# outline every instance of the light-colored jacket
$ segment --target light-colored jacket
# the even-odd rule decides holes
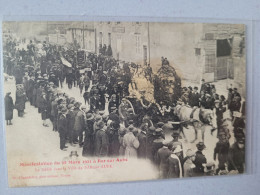
[[[191,160],[192,159],[187,159],[185,162],[183,168],[184,166],[184,177],[192,177],[193,175],[193,170],[195,167],[195,166]]]
[[[137,150],[139,146],[139,142],[137,138],[136,138],[132,132],[129,132],[125,134],[123,138],[123,146],[125,149],[125,156],[128,157],[137,157]]]

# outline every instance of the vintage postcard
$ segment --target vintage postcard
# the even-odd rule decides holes
[[[92,22],[55,22],[51,21],[23,22],[10,21],[3,23],[3,62],[5,115],[6,149],[9,187],[79,184],[181,178],[241,174],[246,172],[245,158],[246,122],[245,104],[246,106],[246,27],[242,24],[171,23],[98,21]]]

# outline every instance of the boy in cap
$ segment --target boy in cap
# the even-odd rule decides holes
[[[217,127],[217,137],[218,137],[222,123],[223,118],[223,114],[226,110],[226,107],[222,107],[221,101],[219,100],[215,100],[215,111],[216,115]],[[213,133],[216,129],[212,129],[211,132],[211,136]]]
[[[216,144],[216,146],[214,150],[214,159],[216,162],[216,157],[218,157],[219,165],[218,163],[217,175],[220,170],[225,170],[225,164],[227,163],[228,157],[228,153],[230,146],[230,145],[225,132],[223,131],[222,130],[219,134],[219,140]]]
[[[204,172],[204,168],[202,164],[208,163],[207,162],[207,160],[205,156],[202,152],[206,147],[203,142],[199,142],[196,146],[198,150],[197,150],[195,158],[194,163],[196,167],[195,166],[194,172],[196,175],[197,176],[203,176]]]

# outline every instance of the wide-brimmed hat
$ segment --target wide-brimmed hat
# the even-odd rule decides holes
[[[136,128],[132,125],[130,125],[128,128],[129,131],[131,132]]]
[[[86,109],[88,108],[84,105],[82,107],[81,105],[81,110]]]
[[[163,129],[161,128],[156,128],[154,134],[157,135],[162,135],[163,131]]]
[[[62,113],[66,113],[67,111],[68,110],[64,107],[62,107],[61,110]]]
[[[156,128],[154,126],[150,126],[152,127],[149,127],[148,131],[149,129],[149,132],[153,132],[151,133],[155,132]]]
[[[98,115],[96,115],[95,120],[98,121],[102,120],[102,116]]]
[[[119,135],[124,135],[126,133],[127,129],[125,128],[120,128],[118,132],[119,132]]]
[[[177,145],[173,152],[175,154],[183,151],[180,145]]]
[[[188,157],[191,157],[196,155],[195,152],[190,149],[188,149],[186,153],[187,158]]]
[[[102,117],[105,113],[105,111],[99,111],[99,113]]]
[[[74,105],[77,109],[78,108],[80,107],[82,103],[78,102],[75,102]]]
[[[200,143],[196,144],[196,146],[198,150],[202,150],[206,148],[205,144],[202,142],[198,142]]]
[[[105,125],[103,121],[99,121],[97,124],[97,126],[98,130],[102,129]]]
[[[127,109],[127,112],[131,112],[135,111],[131,108]]]
[[[94,115],[91,113],[87,113],[86,116],[86,120],[93,120],[94,119]]]
[[[215,166],[215,163],[213,162],[209,162],[205,164],[203,164],[204,168],[204,172],[209,172],[213,170]]]
[[[69,109],[70,109],[75,106],[72,104],[70,104],[66,107]]]

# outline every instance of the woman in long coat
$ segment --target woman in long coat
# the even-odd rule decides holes
[[[133,127],[131,126],[128,128],[129,132],[124,135],[123,140],[123,146],[125,149],[125,156],[128,157],[133,157],[137,158],[137,149],[138,149],[140,144],[137,137],[134,134],[134,133],[136,129]]]
[[[86,116],[86,127],[84,143],[83,147],[82,156],[93,156],[94,150],[94,131],[93,127],[94,123],[94,118],[93,114],[89,113],[87,113]]]
[[[13,112],[14,106],[12,97],[10,96],[11,92],[8,92],[5,97],[5,117],[7,124],[8,125],[12,125],[11,119],[12,120],[13,118]]]

